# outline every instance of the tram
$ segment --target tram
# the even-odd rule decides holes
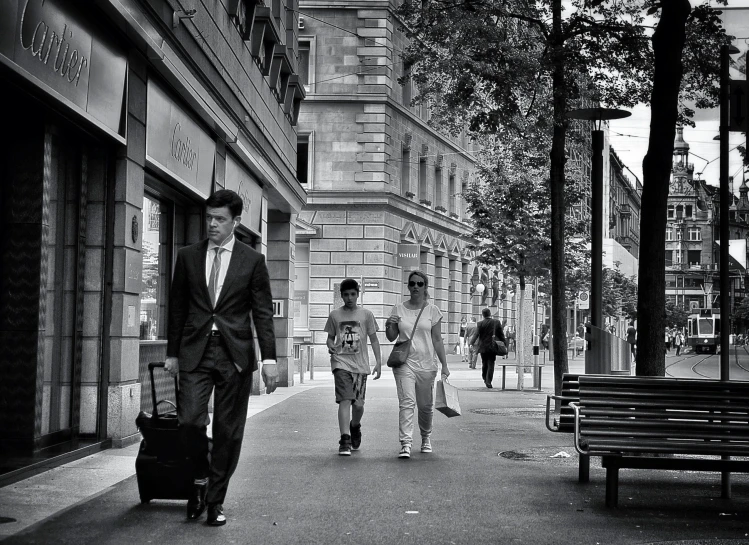
[[[694,309],[698,311],[688,316],[687,340],[687,345],[693,347],[695,353],[700,353],[704,352],[715,354],[720,341],[720,314],[718,308],[714,314],[713,309]]]

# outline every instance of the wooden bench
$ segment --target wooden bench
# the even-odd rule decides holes
[[[546,418],[545,422],[548,430],[558,433],[568,433],[573,434],[575,431],[575,416],[573,408],[569,403],[579,402],[579,375],[575,374],[565,373],[563,376],[561,394],[560,396],[554,395],[547,395],[546,410]],[[590,463],[589,456],[581,454],[579,458],[579,482],[589,482],[589,471]],[[551,406],[551,400],[560,401],[560,411],[558,416],[555,416],[556,412]]]
[[[578,400],[570,403],[574,412],[575,448],[583,456],[602,456],[602,465],[606,470],[606,507],[616,507],[618,500],[618,477],[620,468],[711,471],[723,473],[723,498],[730,498],[730,472],[749,472],[749,459],[729,459],[732,456],[749,457],[749,382],[620,376],[582,375],[578,377]]]

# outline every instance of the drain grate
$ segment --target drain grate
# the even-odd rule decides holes
[[[514,451],[505,451],[498,453],[499,456],[510,460],[530,460],[531,456],[525,453]]]

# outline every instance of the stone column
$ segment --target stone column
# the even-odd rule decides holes
[[[443,312],[445,316],[443,320],[442,333],[446,343],[446,351],[456,342],[457,336],[453,337],[454,330],[457,331],[450,316],[448,306],[449,276],[449,267],[447,255],[435,255],[434,288],[431,293],[433,301]]]
[[[129,60],[128,97],[127,147],[118,150],[114,182],[114,223],[112,296],[109,347],[109,368],[107,434],[113,441],[114,446],[119,447],[139,440],[135,420],[140,409],[139,356],[140,349],[139,326],[141,279],[142,270],[141,237],[143,221],[142,207],[144,192],[144,177],[146,142],[147,68],[145,60],[139,54],[131,52]],[[140,226],[136,241],[132,238],[134,220]]]
[[[267,210],[267,249],[266,257],[271,283],[271,288],[274,301],[279,302],[281,306],[281,316],[274,318],[274,327],[276,339],[276,352],[280,386],[290,386],[294,385],[293,330],[293,317],[291,313],[293,297],[295,268],[294,263],[295,227],[296,215],[284,213],[276,210]],[[257,377],[256,385],[261,380]]]

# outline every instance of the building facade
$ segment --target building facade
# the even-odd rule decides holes
[[[613,148],[609,148],[608,160],[608,198],[604,200],[604,221],[607,232],[604,238],[604,265],[611,269],[617,268],[624,274],[628,276],[637,276],[638,268],[640,233],[640,218],[642,186],[639,180],[631,181],[624,171],[626,167]]]
[[[150,384],[145,370],[148,362],[164,360],[171,268],[178,248],[205,238],[203,202],[210,193],[221,187],[237,190],[246,208],[237,236],[267,256],[277,314],[275,322],[282,384],[291,384],[293,329],[288,313],[293,292],[293,263],[296,220],[306,197],[296,178],[296,122],[304,90],[297,75],[297,6],[294,0],[272,0],[266,6],[243,0],[193,2],[190,10],[173,8],[175,2],[130,0],[12,0],[0,3],[0,80],[8,106],[0,138],[0,201],[3,205],[0,282],[0,380],[2,455],[4,473],[31,460],[137,441],[135,419],[141,408],[150,409]]]
[[[471,178],[474,162],[466,140],[447,138],[428,124],[429,108],[410,104],[417,91],[410,82],[400,86],[397,80],[404,74],[398,53],[407,45],[391,1],[354,1],[345,5],[303,0],[300,5],[300,63],[306,67],[306,96],[299,118],[299,171],[309,199],[300,217],[306,226],[296,233],[295,343],[320,347],[314,353],[318,365],[327,364],[325,321],[331,309],[341,304],[337,285],[345,276],[359,279],[364,287],[360,302],[374,313],[382,329],[391,307],[404,298],[407,271],[418,268],[430,275],[432,299],[444,311],[443,334],[450,348],[457,342],[461,316],[478,313],[481,298],[471,293],[471,284],[477,285],[483,273],[471,264],[473,255],[468,246],[470,231],[461,194]]]

